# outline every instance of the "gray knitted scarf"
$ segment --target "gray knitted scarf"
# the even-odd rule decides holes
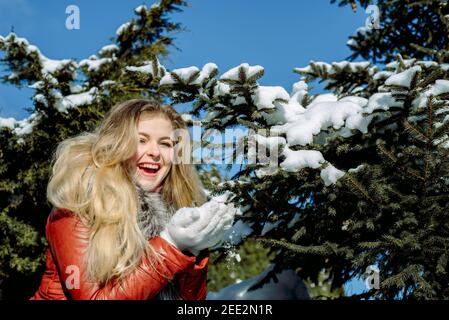
[[[174,214],[175,210],[172,206],[168,206],[163,199],[160,193],[145,191],[138,183],[134,183],[137,191],[139,203],[138,222],[139,227],[146,239],[149,239],[159,234],[163,230],[173,214]],[[158,294],[154,299],[161,300],[180,300],[182,299],[172,282],[169,282]]]

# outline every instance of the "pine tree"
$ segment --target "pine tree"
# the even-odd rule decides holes
[[[404,48],[404,56],[417,58],[403,59],[402,50],[391,44],[382,57],[390,63],[383,66],[366,61],[356,62],[345,61],[330,63],[312,62],[307,67],[295,69],[302,77],[289,95],[283,88],[260,86],[258,82],[264,71],[262,67],[243,64],[220,75],[215,64],[207,64],[201,69],[194,67],[173,70],[160,81],[160,90],[170,93],[174,102],[193,102],[192,114],[203,127],[221,130],[244,127],[250,131],[240,142],[249,158],[260,150],[267,151],[267,160],[276,160],[276,152],[280,151],[279,168],[276,161],[263,163],[248,161],[240,167],[233,179],[219,185],[215,192],[229,191],[236,195],[233,199],[244,213],[242,219],[252,226],[254,236],[279,249],[274,260],[277,270],[293,266],[302,278],[318,284],[325,269],[333,291],[356,277],[365,275],[367,268],[374,265],[380,269],[380,286],[352,298],[405,299],[424,299],[447,298],[448,212],[448,125],[449,69],[441,49],[438,53],[434,45],[427,51],[414,46]],[[310,95],[307,83],[314,80],[325,81],[328,94]],[[381,11],[396,15],[403,7],[397,2],[379,2]],[[422,5],[422,11],[435,9],[438,15],[446,10],[446,4],[439,1],[437,10],[423,1],[410,6],[412,11]],[[385,19],[380,26],[393,33],[401,29],[396,20]],[[422,47],[430,43],[403,33],[406,42],[418,41]],[[362,53],[354,50],[354,58]],[[447,33],[434,37],[447,37]],[[373,62],[379,57],[371,55]],[[389,55],[397,57],[394,62]]]
[[[6,73],[1,82],[21,87],[27,85],[34,89],[33,106],[27,119],[20,121],[10,118],[0,120],[0,277],[4,299],[29,297],[38,286],[43,269],[45,242],[45,223],[51,208],[46,201],[46,186],[48,182],[50,162],[57,143],[66,138],[94,128],[107,110],[118,101],[139,97],[159,100],[163,99],[155,90],[152,78],[136,69],[126,67],[143,64],[155,55],[165,57],[173,43],[173,33],[182,29],[180,25],[169,20],[167,15],[180,9],[187,3],[182,0],[164,0],[148,9],[144,4],[135,9],[135,17],[117,29],[115,42],[102,48],[97,54],[78,62],[69,59],[53,60],[44,56],[37,47],[13,33],[0,38],[0,50],[5,54],[1,60]],[[156,73],[164,75],[165,69],[159,66],[153,66]],[[77,75],[81,70],[83,77]]]
[[[400,1],[388,0],[380,0],[376,1],[368,0],[331,0],[331,3],[338,2],[339,6],[351,5],[353,10],[357,10],[358,4],[363,10],[370,5],[377,5],[376,11],[368,11],[371,15],[370,17],[378,20],[378,28],[372,28],[368,26],[359,28],[355,35],[351,36],[348,45],[353,52],[349,59],[353,60],[358,57],[375,62],[390,62],[394,60],[397,54],[401,54],[404,58],[428,59],[439,61],[448,57],[449,41],[447,37],[449,30],[448,20],[449,8],[445,0]]]

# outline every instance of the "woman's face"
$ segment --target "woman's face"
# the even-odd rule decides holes
[[[145,190],[152,191],[161,185],[169,172],[173,159],[174,144],[172,140],[173,128],[171,122],[165,118],[159,115],[151,117],[142,115],[138,123],[138,145],[137,152],[131,160],[131,164],[135,174],[137,181]]]

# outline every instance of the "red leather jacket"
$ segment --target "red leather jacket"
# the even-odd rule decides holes
[[[102,287],[95,283],[89,282],[84,261],[88,244],[88,229],[76,216],[73,212],[63,209],[56,209],[50,214],[46,227],[46,236],[49,243],[46,259],[46,269],[41,281],[40,287],[30,300],[50,299],[55,300],[80,299],[85,300],[108,299],[126,299],[141,300],[153,298],[171,279],[183,299],[189,300],[206,299],[206,283],[208,260],[207,256],[202,258],[186,255],[157,235],[148,241],[154,249],[161,253],[162,261],[154,263],[145,256],[141,259],[140,264],[119,283],[112,281]],[[79,278],[76,277],[79,269]]]

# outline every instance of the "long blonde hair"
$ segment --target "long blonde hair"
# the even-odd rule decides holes
[[[157,260],[157,254],[148,244],[137,224],[138,198],[128,160],[136,153],[138,140],[137,127],[141,115],[160,116],[170,120],[174,129],[187,129],[186,124],[181,117],[172,107],[159,105],[146,100],[135,99],[113,106],[95,131],[81,134],[63,141],[59,144],[54,155],[51,176],[47,189],[47,199],[56,208],[65,208],[75,213],[90,229],[90,238],[86,260],[88,275],[101,286],[113,279],[120,279],[137,265],[144,253]],[[192,164],[182,162],[173,164],[164,182],[162,196],[165,201],[176,209],[202,204],[206,200],[197,172]],[[181,145],[187,145],[185,140]]]

